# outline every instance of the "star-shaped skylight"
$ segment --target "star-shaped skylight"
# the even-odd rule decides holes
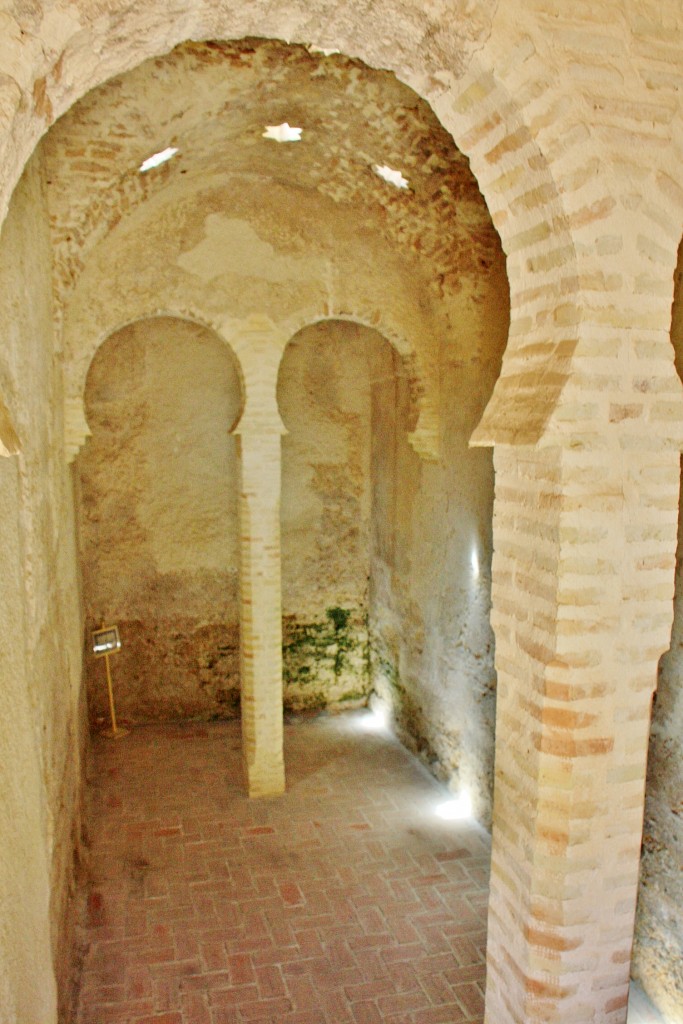
[[[275,126],[267,126],[262,137],[280,142],[292,142],[301,140],[302,128],[290,126],[286,121],[283,124]]]
[[[139,173],[144,173],[151,169],[156,167],[171,159],[178,151],[178,147],[167,147],[167,148],[154,154],[142,162],[139,168]]]
[[[409,187],[409,181],[397,170],[395,170],[386,165],[374,165],[373,170],[386,181],[398,188],[405,189]]]

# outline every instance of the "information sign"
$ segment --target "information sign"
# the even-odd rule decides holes
[[[118,652],[121,648],[121,643],[117,626],[104,627],[92,633],[92,638],[94,656],[99,657]]]

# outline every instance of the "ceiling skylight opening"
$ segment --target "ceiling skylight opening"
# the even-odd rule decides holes
[[[274,126],[266,126],[266,130],[263,132],[262,137],[279,142],[295,142],[301,140],[302,128],[290,126],[286,121],[280,125]]]
[[[178,147],[168,147],[163,150],[156,153],[143,161],[139,168],[139,173],[144,173],[166,162],[178,153]]]
[[[386,165],[373,165],[373,170],[386,181],[398,188],[405,189],[409,188],[409,181],[402,175],[400,171],[393,169]]]
[[[339,49],[321,47],[313,44],[307,46],[309,52],[313,54],[320,54],[326,57],[340,53]]]

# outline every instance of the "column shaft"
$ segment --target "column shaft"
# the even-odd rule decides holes
[[[498,680],[493,845],[487,956],[486,1024],[622,1024],[626,1021],[631,951],[638,878],[650,709],[660,653],[667,648],[671,625],[679,460],[676,452],[581,451],[558,448],[496,449],[496,502],[494,518],[493,614]]]
[[[280,431],[240,434],[241,487],[240,492],[241,604],[241,706],[244,764],[249,795],[253,797],[279,795],[285,788],[283,751],[282,656],[280,533]]]

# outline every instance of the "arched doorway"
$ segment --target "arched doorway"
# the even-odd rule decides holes
[[[683,665],[681,654],[683,647],[683,516],[679,505],[674,614],[670,648],[660,660],[657,687],[654,697],[648,761],[645,813],[633,965],[634,974],[664,1013],[670,1013],[675,1021],[680,1012],[683,984],[681,969],[681,951],[683,947],[683,931],[680,925],[680,907],[683,900],[683,883],[678,852],[683,844]],[[678,375],[683,377],[683,243],[680,244],[675,272],[671,327],[671,338]]]
[[[458,792],[465,791],[478,817],[486,820],[490,812],[495,686],[492,637],[488,623],[490,589],[492,470],[489,452],[467,449],[467,439],[487,400],[495,377],[495,353],[491,352],[490,374],[475,360],[468,369],[444,344],[439,361],[442,409],[438,463],[421,459],[409,444],[417,413],[415,387],[408,366],[377,332],[354,322],[324,319],[302,330],[289,342],[281,365],[278,393],[281,414],[289,432],[283,439],[282,535],[285,703],[295,708],[342,706],[369,699],[389,716],[403,741]],[[503,306],[500,310],[498,341],[504,342],[506,320]],[[486,322],[491,328],[497,318],[490,307]]]
[[[278,403],[288,434],[283,437],[282,499],[283,633],[285,709],[365,706],[375,686],[372,609],[377,583],[374,564],[378,553],[393,546],[395,529],[395,455],[398,432],[405,446],[411,425],[409,379],[396,352],[380,333],[351,320],[322,320],[299,331],[285,348],[278,381]]]
[[[118,714],[132,722],[234,716],[239,710],[238,471],[234,437],[228,436],[242,409],[241,385],[234,357],[222,339],[198,324],[166,317],[136,321],[109,337],[98,349],[86,378],[85,409],[91,435],[77,458],[79,533],[85,619],[87,689],[90,721],[95,726],[109,715],[101,665],[89,655],[89,632],[107,623],[118,623],[123,646],[116,663]]]
[[[249,39],[231,43],[187,44],[92,93],[50,133],[44,151],[58,251],[58,282],[65,351],[67,401],[77,408],[94,343],[117,323],[136,321],[145,309],[190,310],[204,322],[215,324],[237,352],[244,373],[245,413],[238,427],[249,496],[243,536],[276,556],[280,434],[273,379],[282,349],[310,308],[329,321],[351,316],[386,333],[402,352],[414,407],[402,451],[400,532],[420,538],[402,545],[411,558],[384,568],[387,576],[403,582],[412,573],[421,584],[392,583],[377,660],[401,675],[397,721],[430,763],[449,777],[459,774],[465,759],[476,808],[486,818],[490,801],[493,701],[492,643],[488,626],[492,475],[490,454],[466,447],[498,377],[508,327],[509,295],[501,244],[469,166],[427,105],[388,72],[376,72],[342,55],[323,56],[275,41]],[[155,124],[155,143],[175,131],[178,153],[148,175],[140,170],[141,140],[129,135],[117,148],[111,169],[71,157],[83,147],[104,147],[119,122]],[[276,120],[286,96],[302,121],[302,140],[282,144],[268,137],[262,121]],[[245,581],[254,568],[244,614],[251,615],[260,579],[271,578],[273,593],[263,591],[265,623],[279,618],[274,602],[278,568],[243,564]],[[270,627],[254,623],[257,644],[247,651],[247,665],[266,664],[269,677],[278,670],[276,651],[262,649]],[[384,177],[370,152],[381,153],[409,175],[407,189]],[[445,551],[449,554],[441,583],[427,578]],[[470,702],[469,731],[451,725]],[[410,707],[416,680],[426,682],[419,705]],[[482,679],[476,699],[465,696],[477,675]],[[460,739],[467,732],[473,745],[464,760]],[[459,692],[454,707],[441,698],[448,689]],[[69,228],[76,208],[82,231]],[[76,414],[72,445],[80,444]],[[259,717],[257,700],[244,703]],[[419,528],[408,522],[418,508]],[[384,405],[393,409],[397,399],[388,395]]]

